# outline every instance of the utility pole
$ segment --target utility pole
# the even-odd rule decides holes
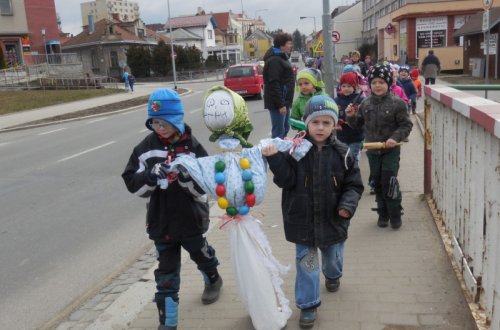
[[[323,11],[322,20],[323,38],[324,56],[323,60],[322,65],[324,65],[323,75],[323,79],[325,83],[325,87],[326,93],[332,97],[335,97],[334,91],[333,60],[333,45],[330,25],[331,21],[330,11],[329,0],[323,0]]]
[[[168,11],[169,29],[170,34],[171,54],[171,59],[173,72],[174,88],[176,91],[177,89],[177,81],[176,72],[175,61],[176,57],[174,51],[174,41],[172,31],[172,27],[170,11],[170,2],[171,1],[167,0]]]

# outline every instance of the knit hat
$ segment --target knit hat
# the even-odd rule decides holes
[[[321,73],[319,70],[312,68],[306,68],[299,71],[296,78],[297,82],[301,79],[305,79],[311,82],[314,87],[318,87],[322,88],[325,87],[324,82],[323,82]]]
[[[410,73],[410,67],[407,65],[401,65],[398,71],[398,72],[405,71],[408,73]]]
[[[393,85],[392,84],[392,74],[390,70],[387,66],[379,64],[375,64],[369,72],[368,77],[368,81],[371,85],[371,81],[375,78],[380,78],[384,80],[387,84],[389,86]]]
[[[359,66],[357,65],[348,64],[343,67],[343,73],[352,72],[359,72]]]
[[[160,88],[155,90],[150,96],[148,103],[148,118],[145,124],[148,129],[153,130],[151,124],[153,119],[161,119],[166,121],[176,128],[180,134],[184,134],[185,128],[183,120],[184,116],[182,101],[177,92],[171,89]]]
[[[356,73],[354,72],[349,72],[345,73],[340,77],[339,86],[342,86],[343,84],[347,84],[352,86],[355,90],[357,88],[358,84],[358,77]]]
[[[410,74],[411,78],[413,78],[417,79],[419,77],[419,73],[420,73],[418,69],[413,69]]]
[[[334,119],[334,123],[338,123],[338,107],[333,99],[326,95],[315,95],[309,99],[305,106],[303,120],[305,123],[306,127],[311,120],[316,117],[325,115],[330,116]]]

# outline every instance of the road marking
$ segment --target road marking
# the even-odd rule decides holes
[[[150,129],[146,128],[139,131],[139,133],[142,133],[150,131],[148,130]]]
[[[110,117],[103,117],[87,122],[87,124],[90,124],[105,120],[109,118]]]
[[[109,142],[104,144],[75,154],[59,160],[56,162],[62,162],[82,155],[99,149],[115,143],[117,141],[111,141]]]
[[[41,136],[57,132],[68,129],[66,128],[60,128],[58,129],[57,129],[50,131],[45,132],[37,134],[39,136]]]
[[[4,143],[0,143],[0,146],[7,145],[11,143],[12,142],[2,142]]]
[[[198,112],[202,110],[202,108],[198,108],[193,110],[192,110],[188,113],[192,114]]]

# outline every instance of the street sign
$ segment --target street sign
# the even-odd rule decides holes
[[[313,48],[313,52],[315,53],[319,53],[323,52],[323,42],[320,40]]]
[[[489,10],[485,10],[483,13],[482,27],[482,31],[485,32],[487,32],[489,29]]]
[[[482,0],[483,6],[484,9],[487,10],[491,9],[493,2],[493,0]]]
[[[337,31],[332,31],[332,40],[335,44],[336,43],[340,41],[340,33]]]
[[[172,57],[174,60],[175,60],[177,56],[176,52],[173,52]]]

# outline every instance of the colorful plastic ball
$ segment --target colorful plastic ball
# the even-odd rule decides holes
[[[254,191],[254,185],[252,181],[246,181],[244,184],[244,189],[247,194],[253,193]]]
[[[253,194],[247,194],[246,197],[246,203],[249,207],[253,207],[255,205],[256,199],[255,195]]]
[[[225,180],[225,175],[221,172],[219,172],[215,174],[215,179],[216,183],[220,184],[224,183],[226,179]]]
[[[241,158],[239,162],[240,163],[240,167],[245,170],[250,168],[250,163],[249,159],[245,158]]]
[[[219,197],[217,201],[218,205],[221,209],[227,209],[229,205],[229,203],[227,199],[223,197]]]
[[[220,197],[223,197],[225,195],[226,191],[226,189],[224,185],[222,184],[218,184],[216,187],[216,195]]]
[[[252,179],[253,175],[251,171],[249,170],[243,170],[242,173],[242,179],[245,181],[250,181]]]
[[[222,161],[217,161],[215,164],[215,171],[218,172],[223,172],[225,169],[225,163]]]
[[[247,205],[245,205],[241,206],[238,210],[238,213],[241,215],[245,215],[249,213],[250,209]]]
[[[238,214],[238,210],[234,207],[229,207],[226,209],[226,213],[232,216],[234,216]]]

